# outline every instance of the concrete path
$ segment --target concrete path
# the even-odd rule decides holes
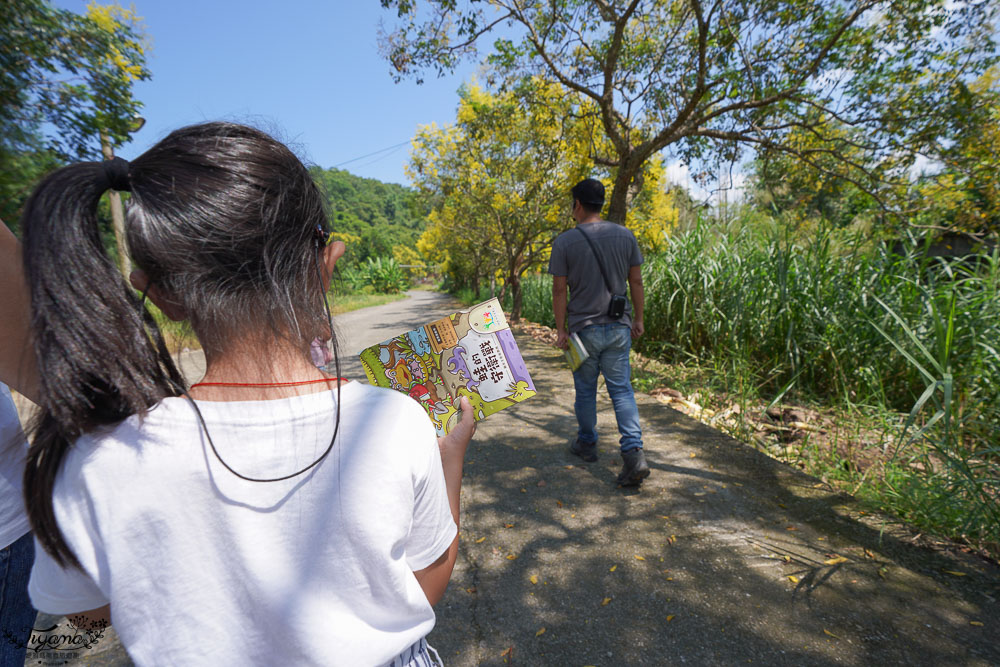
[[[469,451],[464,487],[461,561],[438,613],[439,623],[429,638],[449,665],[791,665],[1000,665],[1000,568],[973,557],[929,551],[911,545],[911,534],[860,511],[852,499],[644,395],[637,395],[647,456],[653,471],[639,491],[615,487],[620,466],[613,410],[605,393],[599,395],[600,460],[585,465],[566,451],[575,434],[572,379],[558,351],[520,335],[517,339],[541,395],[483,421]]]
[[[540,395],[481,422],[469,451],[463,489],[462,547],[459,562],[429,639],[448,665],[809,665],[1000,665],[1000,568],[970,556],[913,547],[909,532],[863,512],[845,495],[643,395],[637,396],[652,475],[639,490],[615,487],[619,467],[613,411],[605,393],[599,396],[600,461],[583,465],[566,450],[575,433],[572,379],[558,351],[520,334],[517,339]],[[450,313],[455,304],[442,295],[414,291],[411,299],[338,317],[347,378],[364,379],[354,352],[410,327]],[[120,649],[107,644],[102,652],[71,664],[129,665]],[[191,373],[198,373],[196,359],[189,359]]]

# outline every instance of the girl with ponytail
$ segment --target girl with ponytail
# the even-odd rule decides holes
[[[431,664],[426,640],[457,555],[458,498],[464,452],[475,428],[466,402],[461,426],[439,441],[421,408],[407,396],[327,375],[310,361],[310,341],[334,336],[325,294],[343,243],[327,244],[328,223],[321,196],[304,166],[285,146],[258,130],[230,123],[209,123],[176,130],[134,161],[75,164],[51,174],[38,187],[25,207],[22,227],[41,415],[32,431],[23,489],[37,548],[29,591],[38,610],[99,621],[109,617],[136,664],[230,665],[270,664]],[[148,297],[171,319],[188,319],[205,352],[207,368],[204,380],[187,388],[144,301]],[[105,252],[97,226],[96,204],[107,189],[129,191],[125,236],[135,267],[129,287]]]

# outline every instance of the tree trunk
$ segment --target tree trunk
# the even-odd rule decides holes
[[[627,210],[633,194],[631,190],[634,178],[641,168],[641,163],[637,165],[629,155],[621,158],[620,163],[613,186],[612,194],[606,217],[606,219],[624,225],[626,221]]]
[[[512,320],[516,320],[520,318],[523,304],[523,297],[521,287],[520,278],[517,271],[511,271],[508,280],[510,285],[512,301],[512,306],[510,316]]]
[[[480,299],[481,292],[480,291],[480,277],[478,271],[476,271],[473,276],[473,288],[476,299]]]

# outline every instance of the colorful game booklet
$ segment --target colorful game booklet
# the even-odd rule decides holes
[[[535,389],[498,300],[494,298],[366,349],[359,355],[370,384],[405,392],[424,406],[440,437],[457,424],[460,415],[452,403],[462,395],[469,398],[477,421],[535,395]]]

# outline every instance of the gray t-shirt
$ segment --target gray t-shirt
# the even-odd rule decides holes
[[[627,306],[625,315],[616,321],[606,315],[611,297],[601,273],[601,268],[583,234],[587,234],[601,258],[607,277],[615,294],[627,294],[627,278],[630,267],[641,265],[643,258],[633,233],[622,225],[607,221],[580,224],[575,228],[562,233],[554,240],[549,265],[549,273],[555,276],[566,276],[570,291],[570,300],[567,307],[568,330],[572,334],[590,325],[618,322],[631,326],[632,319],[631,301]]]

